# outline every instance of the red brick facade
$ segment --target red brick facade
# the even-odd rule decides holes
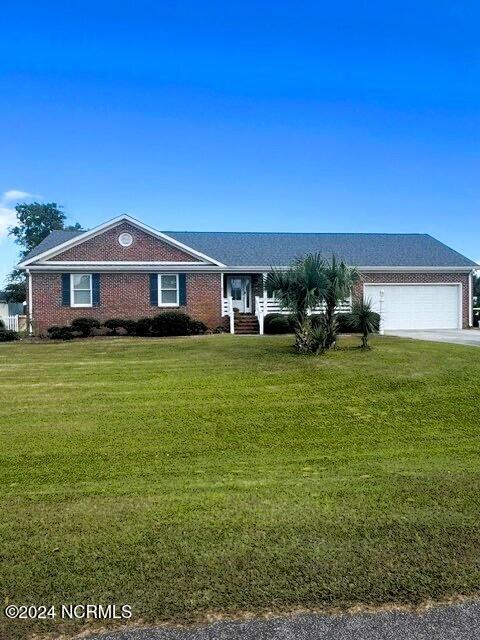
[[[149,273],[120,272],[100,274],[100,306],[89,308],[74,308],[62,306],[61,273],[45,272],[32,272],[32,289],[34,328],[37,333],[43,333],[51,325],[68,325],[74,318],[87,316],[96,318],[101,321],[116,317],[122,317],[133,319],[153,315],[172,308],[150,305]],[[222,297],[220,273],[186,273],[186,306],[178,308],[194,318],[202,321],[211,329],[226,323],[221,314],[221,303]],[[375,273],[363,273],[363,280],[356,286],[356,295],[363,295],[363,283],[462,283],[462,315],[464,328],[469,327],[469,275],[462,273]],[[254,295],[262,295],[261,274],[253,274]]]
[[[150,305],[149,272],[100,272],[100,305],[95,307],[74,308],[62,305],[62,272],[69,272],[67,264],[64,268],[59,265],[58,272],[32,271],[32,310],[35,331],[41,333],[53,325],[67,325],[75,318],[85,316],[94,317],[101,321],[116,317],[135,319],[156,314],[162,311],[161,307]],[[51,258],[50,261],[135,262],[187,262],[191,264],[204,261],[124,221],[98,235]],[[181,309],[194,318],[203,321],[210,329],[226,323],[222,313],[221,273],[200,273],[186,272],[186,304]],[[363,274],[363,281],[369,283],[462,283],[462,320],[464,328],[469,326],[469,275],[465,273],[409,273],[370,272]],[[252,295],[263,295],[262,275],[257,273],[252,275]],[[118,241],[119,235],[126,232],[132,234],[133,242],[130,247],[122,247]],[[180,273],[184,272],[181,265],[172,265],[172,271]],[[363,294],[363,285],[361,281],[357,286],[357,294]],[[85,266],[85,273],[95,272],[94,266]],[[169,310],[173,307],[163,307]]]
[[[357,295],[363,295],[363,282],[368,283],[396,283],[400,284],[453,283],[462,283],[462,328],[469,328],[470,301],[469,300],[469,275],[464,273],[411,273],[407,272],[401,273],[393,273],[371,272],[362,274],[362,281],[357,284],[356,291]]]
[[[195,262],[203,261],[139,229],[128,223],[124,222],[55,256],[49,259],[53,261],[162,261]],[[128,247],[124,247],[119,244],[118,240],[120,233],[131,233],[134,242]]]
[[[45,272],[32,272],[32,289],[34,328],[36,333],[44,333],[51,325],[68,325],[76,317],[94,317],[101,321],[117,317],[133,319],[155,315],[164,310],[172,310],[171,307],[152,306],[150,302],[149,273],[100,273],[100,306],[89,308],[74,308],[62,306],[61,273]],[[186,305],[177,309],[184,311],[194,318],[202,321],[210,328],[214,328],[224,323],[221,314],[221,275],[217,273],[186,273]]]

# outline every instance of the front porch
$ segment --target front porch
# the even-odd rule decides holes
[[[223,273],[222,278],[222,317],[228,318],[229,333],[255,333],[264,334],[264,318],[269,314],[283,314],[288,315],[288,311],[282,308],[278,300],[273,296],[269,296],[265,286],[267,273]],[[351,299],[341,304],[337,311],[343,313],[351,310]],[[318,314],[323,312],[323,306],[310,310],[311,314]]]

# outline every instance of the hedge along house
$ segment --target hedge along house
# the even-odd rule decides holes
[[[18,266],[28,274],[28,306],[32,332],[43,333],[49,326],[69,324],[75,317],[90,316],[103,321],[115,317],[134,319],[157,314],[163,310],[182,310],[212,328],[222,326],[234,333],[262,332],[264,315],[281,311],[276,300],[268,296],[264,288],[264,277],[272,267],[287,267],[294,259],[317,251],[327,258],[333,254],[360,270],[362,277],[354,293],[371,299],[375,308],[381,312],[383,329],[453,329],[471,326],[472,310],[472,273],[478,265],[426,234],[259,233],[213,232],[160,232],[125,214],[88,231],[52,231]],[[342,306],[347,310],[350,300]]]

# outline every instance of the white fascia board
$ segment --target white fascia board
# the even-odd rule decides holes
[[[24,268],[29,265],[55,256],[69,248],[76,246],[123,222],[127,222],[153,236],[163,240],[167,243],[178,248],[195,257],[205,260],[218,266],[225,266],[221,262],[204,254],[149,226],[125,214],[123,214],[75,237],[42,253],[35,256],[18,264],[18,268]]]
[[[356,268],[361,272],[377,272],[404,273],[409,272],[422,273],[443,272],[441,273],[452,272],[459,272],[470,273],[474,267],[470,266],[387,266],[360,266]]]
[[[459,272],[468,273],[475,271],[476,267],[468,266],[406,266],[358,266],[357,269],[361,272],[390,272],[394,273],[417,272],[415,273],[423,272],[427,273],[436,272]],[[275,265],[261,266],[229,266],[224,268],[224,271],[241,273],[256,272],[270,272],[272,269],[283,270],[289,269],[289,265]]]
[[[33,272],[139,272],[180,272],[213,273],[221,273],[224,269],[215,265],[192,263],[135,263],[131,265],[127,265],[120,263],[113,264],[97,263],[93,263],[89,265],[78,263],[71,263],[63,262],[52,265],[48,263],[28,266],[28,269]]]
[[[196,266],[212,266],[211,263],[205,262],[179,261],[96,261],[56,261],[50,260],[46,262],[39,262],[34,266],[56,266],[54,267],[73,266],[109,267],[116,266],[163,266]]]
[[[390,272],[394,273],[417,272],[423,272],[427,273],[436,272],[460,272],[469,273],[476,270],[476,267],[468,266],[380,266],[358,266],[357,269],[362,272]],[[256,272],[269,272],[273,269],[280,270],[290,269],[290,265],[259,265],[249,266],[228,266],[224,267],[224,271],[241,273]],[[354,265],[349,265],[353,267]]]

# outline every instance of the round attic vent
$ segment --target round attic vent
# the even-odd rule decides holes
[[[126,232],[119,234],[118,240],[119,244],[123,247],[129,247],[133,242],[133,238],[131,234]]]

